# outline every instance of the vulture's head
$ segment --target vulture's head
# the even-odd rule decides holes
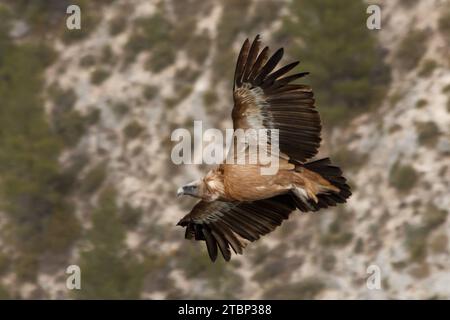
[[[213,201],[218,199],[222,194],[224,192],[222,174],[217,170],[211,170],[204,178],[191,182],[177,189],[177,196],[188,195],[201,199],[205,201]]]

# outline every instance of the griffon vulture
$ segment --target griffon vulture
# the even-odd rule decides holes
[[[291,82],[308,74],[304,72],[287,75],[299,62],[293,62],[273,71],[283,56],[283,48],[279,49],[269,59],[268,46],[261,50],[259,36],[251,43],[246,39],[239,53],[236,65],[233,90],[234,106],[231,113],[234,129],[277,129],[279,136],[279,171],[274,175],[262,175],[258,164],[229,164],[225,162],[211,170],[202,179],[190,183],[178,189],[178,195],[188,195],[201,199],[190,212],[176,224],[186,228],[185,239],[205,240],[208,253],[212,261],[216,260],[219,249],[226,262],[230,260],[232,250],[237,254],[242,254],[244,246],[249,243],[272,231],[289,217],[290,213],[298,209],[303,212],[314,211],[344,202],[352,194],[339,166],[333,166],[328,158],[307,162],[317,154],[321,139],[321,121],[314,105],[313,92],[309,86]]]

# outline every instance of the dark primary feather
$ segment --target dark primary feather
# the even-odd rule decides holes
[[[249,42],[247,38],[244,42],[240,52],[238,56],[238,59],[236,65],[234,81],[235,86],[237,85],[238,87],[242,85],[242,78],[248,54]]]
[[[251,46],[247,38],[242,47],[237,61],[234,86],[234,97],[235,103],[232,113],[234,128],[247,129],[255,124],[246,120],[254,113],[260,113],[252,119],[263,119],[262,127],[269,129],[279,129],[279,143],[280,151],[293,159],[303,163],[316,155],[321,141],[321,122],[320,117],[314,106],[315,100],[310,86],[298,84],[290,84],[295,80],[305,76],[309,72],[302,72],[289,75],[285,75],[300,63],[293,62],[273,71],[283,56],[283,48],[278,49],[267,61],[268,51],[267,46],[257,55],[260,41],[258,35]],[[254,100],[248,98],[260,91],[251,91],[257,88],[262,89],[262,98],[266,103],[248,105]]]
[[[249,80],[249,76],[252,70],[252,68],[257,58],[257,57],[259,50],[259,35],[257,35],[254,40],[249,50],[249,51],[244,68],[243,76],[242,80],[243,82],[247,82]]]
[[[199,201],[194,207],[191,212],[181,219],[178,224],[185,227],[189,230],[201,230],[202,237],[195,237],[195,240],[202,240],[206,242],[208,253],[212,261],[216,260],[218,247],[226,262],[231,259],[231,248],[237,254],[242,254],[243,249],[246,245],[245,240],[252,242],[258,239],[262,236],[272,231],[283,222],[296,207],[291,195],[282,195],[268,199],[251,202],[227,202],[217,201],[211,202]]]

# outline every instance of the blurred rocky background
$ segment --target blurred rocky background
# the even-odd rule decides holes
[[[395,298],[450,299],[449,213],[450,201],[450,0],[384,0],[363,2],[359,0],[211,0],[0,0],[0,298],[51,298],[184,299],[189,298],[362,299]],[[232,76],[237,53],[243,40],[259,34],[272,51],[283,45],[289,58],[302,60],[299,69],[312,72],[306,81],[314,87],[324,126],[321,156],[330,154],[334,162],[343,167],[355,193],[346,206],[305,214],[296,213],[274,233],[247,247],[244,256],[235,256],[230,263],[209,261],[203,243],[184,241],[184,230],[174,225],[190,208],[195,200],[174,198],[178,185],[201,176],[207,166],[175,166],[170,159],[172,129],[183,127],[192,130],[194,120],[202,120],[205,127],[231,128]],[[73,264],[81,266],[81,290],[66,289],[66,266]],[[66,29],[66,8],[73,3],[81,7],[81,30]],[[368,30],[366,24],[368,3],[381,6],[381,30]],[[381,290],[369,290],[366,285],[368,265],[379,265],[381,272]]]

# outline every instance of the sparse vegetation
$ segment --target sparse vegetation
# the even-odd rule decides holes
[[[448,251],[448,236],[444,233],[435,236],[430,242],[430,247],[433,253],[439,254],[442,253],[447,253]]]
[[[209,111],[213,110],[214,105],[216,104],[218,100],[218,96],[215,90],[212,89],[207,91],[203,94],[203,102],[206,110]]]
[[[81,184],[80,190],[83,194],[87,195],[91,195],[98,190],[98,189],[103,183],[106,177],[106,164],[102,162],[97,165],[88,171],[85,176]]]
[[[127,20],[125,16],[126,15],[120,14],[116,16],[110,21],[109,27],[109,31],[112,36],[116,36],[120,34],[125,30],[127,21]]]
[[[415,68],[419,63],[426,51],[426,47],[428,35],[428,32],[425,30],[412,30],[404,37],[398,47],[397,51],[395,55],[397,62],[401,69],[405,71],[409,71]]]
[[[197,64],[202,65],[204,64],[208,56],[210,50],[209,49],[212,42],[208,34],[203,34],[199,35],[195,35],[186,45],[186,52]]]
[[[76,94],[74,90],[70,88],[68,89],[63,89],[57,85],[55,84],[50,87],[48,91],[49,96],[53,103],[55,109],[71,110],[76,102],[77,98]]]
[[[418,74],[421,77],[428,77],[431,75],[438,65],[436,61],[434,60],[428,59],[424,61]]]
[[[77,237],[76,231],[78,223],[74,215],[70,201],[66,194],[56,187],[60,180],[60,170],[58,160],[61,150],[61,140],[52,130],[45,116],[42,94],[45,90],[43,78],[45,68],[50,65],[55,55],[42,43],[37,44],[30,42],[13,43],[7,35],[6,21],[2,18],[0,22],[0,92],[1,99],[0,118],[0,208],[7,224],[3,230],[8,230],[8,245],[15,251],[10,264],[19,282],[34,281],[43,255],[49,257],[58,255],[72,246]],[[53,95],[53,100],[65,107],[70,107],[74,102],[74,96],[69,90]],[[52,239],[56,237],[61,237],[57,246]]]
[[[365,164],[367,160],[367,155],[361,154],[354,150],[350,150],[344,147],[341,147],[333,153],[332,156],[333,161],[337,164],[347,169],[358,170],[361,166]]]
[[[407,164],[403,165],[397,162],[397,163],[393,165],[390,171],[389,177],[389,181],[390,185],[394,187],[398,190],[402,192],[406,192],[411,190],[415,186],[417,181],[418,181],[419,177],[415,169],[411,166]]]
[[[450,84],[447,84],[447,85],[443,87],[442,92],[445,93],[450,93]]]
[[[426,241],[428,236],[428,230],[420,226],[412,226],[406,223],[405,227],[406,239],[406,245],[408,249],[411,261],[422,261],[426,256],[426,249],[427,245]]]
[[[110,72],[107,70],[103,68],[98,68],[94,70],[93,70],[91,74],[91,83],[95,85],[99,85],[105,81],[110,75]]]
[[[125,58],[125,63],[127,64],[134,61],[135,57],[140,53],[144,51],[150,51],[151,54],[145,66],[150,70],[157,73],[161,71],[174,62],[175,58],[175,52],[173,49],[172,37],[171,30],[173,30],[170,23],[162,12],[159,11],[150,17],[138,19],[135,23],[133,32],[125,46],[126,57]]]
[[[443,10],[438,22],[438,26],[439,30],[442,34],[447,40],[450,39],[450,5],[447,4],[446,8]]]
[[[101,53],[101,62],[104,64],[109,64],[113,62],[114,62],[114,53],[110,45],[105,45],[102,50]]]
[[[428,100],[424,99],[419,99],[416,103],[416,108],[421,108],[425,107],[428,103]]]
[[[307,300],[316,298],[321,291],[325,289],[325,285],[323,281],[319,279],[315,278],[307,278],[298,282],[279,285],[272,288],[268,290],[264,293],[264,299],[276,299],[274,300],[283,299]]]
[[[123,132],[126,138],[129,139],[134,139],[138,137],[144,130],[144,128],[141,124],[136,121],[132,121],[128,124],[127,124],[123,130]]]
[[[338,213],[336,217],[332,223],[328,227],[328,229],[325,233],[321,234],[320,241],[323,246],[346,246],[352,241],[353,237],[353,233],[351,232],[351,228],[349,228],[349,223],[352,217],[351,213],[342,208],[338,208]]]
[[[157,95],[158,91],[158,87],[152,85],[148,85],[144,87],[143,91],[143,95],[147,100],[151,100]]]
[[[97,206],[92,215],[93,226],[88,235],[91,248],[82,252],[80,260],[80,266],[83,271],[83,290],[75,290],[76,298],[89,299],[135,299],[139,298],[143,282],[144,270],[141,265],[126,247],[125,242],[125,229],[120,220],[119,211],[116,202],[116,191],[109,186],[100,195]]]
[[[411,8],[415,6],[417,4],[418,0],[400,0],[399,2],[402,6],[407,8]]]
[[[421,262],[427,257],[428,238],[432,231],[441,225],[447,220],[448,211],[437,208],[434,204],[431,203],[427,205],[422,213],[421,221],[420,225],[414,226],[407,224],[405,226],[406,241],[405,243],[410,255],[410,260],[416,262]]]
[[[143,214],[143,212],[140,208],[134,207],[127,203],[125,203],[122,207],[120,211],[120,219],[122,223],[127,229],[131,229],[136,228]]]
[[[303,40],[298,42],[290,42],[289,47],[289,54],[293,57],[302,59],[301,71],[308,71],[312,74],[301,81],[305,83],[310,83],[314,89],[318,107],[324,120],[324,124],[330,126],[346,123],[351,118],[376,106],[384,95],[385,89],[390,79],[390,72],[388,66],[384,63],[383,53],[372,32],[366,28],[366,17],[364,3],[360,1],[348,0],[343,1],[323,0],[317,1],[297,0],[292,2],[290,11],[293,15],[293,19],[286,19],[281,34],[289,34],[291,40],[293,36]]]
[[[120,102],[115,102],[112,106],[113,111],[118,117],[122,117],[123,116],[129,112],[129,108],[127,104],[127,103],[119,101]]]
[[[185,275],[187,279],[196,279],[205,281],[208,289],[213,291],[213,294],[217,294],[226,299],[231,299],[236,298],[240,291],[242,286],[242,279],[233,269],[233,265],[226,263],[220,256],[214,264],[212,264],[204,247],[204,243],[193,242],[185,242],[181,247],[178,254],[179,258],[177,263]],[[197,298],[203,298],[201,296]]]
[[[432,230],[439,226],[445,222],[447,218],[448,212],[445,210],[437,208],[435,205],[431,203],[427,205],[426,209],[423,213],[422,218],[423,225],[428,229]]]
[[[83,135],[86,129],[86,123],[84,117],[76,110],[59,110],[55,109],[53,112],[52,122],[53,122],[55,133],[59,135],[64,143],[68,146],[73,146],[77,144],[79,140]]]
[[[84,55],[80,60],[80,66],[84,68],[88,68],[93,66],[97,63],[96,62],[95,56],[94,56],[91,54],[86,54],[88,55]]]
[[[416,126],[418,134],[418,142],[422,145],[432,148],[435,147],[436,144],[440,135],[441,134],[439,129],[435,123],[431,121],[427,121],[429,122],[422,122],[416,123]]]

